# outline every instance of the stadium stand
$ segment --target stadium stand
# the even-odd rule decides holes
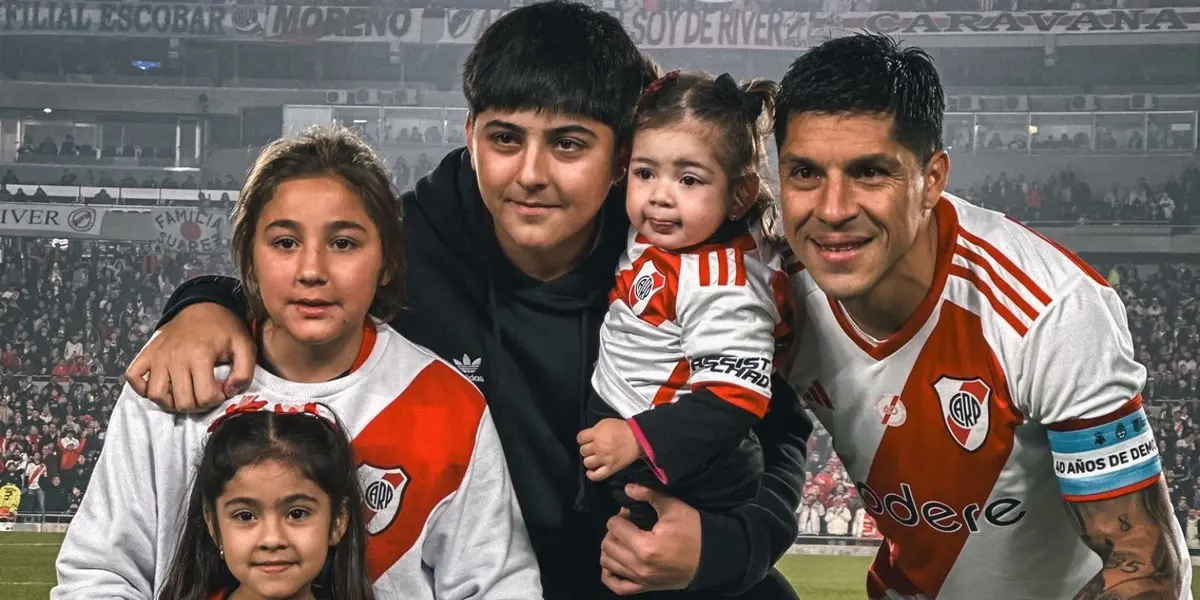
[[[0,433],[0,488],[12,482],[25,491],[21,498],[21,511],[39,519],[44,514],[72,513],[86,487],[92,465],[103,447],[105,426],[121,387],[118,376],[147,339],[167,297],[177,284],[200,273],[230,273],[226,252],[208,256],[179,253],[148,245],[90,242],[64,244],[47,240],[5,238],[0,243],[3,265],[0,275]]]
[[[1145,177],[1137,177],[1126,185],[1112,184],[1110,188],[1093,190],[1089,184],[1069,169],[1047,176],[1044,180],[1038,177],[1028,181],[1023,173],[1012,179],[1003,171],[995,179],[990,177],[965,191],[956,188],[955,193],[973,203],[1006,213],[1022,221],[1153,222],[1190,223],[1200,209],[1200,169],[1190,165],[1180,175],[1165,182],[1149,183]]]

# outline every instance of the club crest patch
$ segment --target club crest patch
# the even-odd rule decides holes
[[[979,448],[986,439],[989,428],[991,389],[982,379],[977,378],[966,380],[943,376],[933,385],[939,396],[945,424],[952,438],[968,452],[973,452]]]
[[[357,475],[363,494],[366,528],[369,535],[377,535],[387,530],[394,521],[402,506],[405,492],[410,481],[409,475],[402,467],[384,468],[364,463],[358,467]]]
[[[653,261],[648,260],[642,266],[634,278],[630,287],[627,302],[634,313],[640,316],[654,296],[665,287],[666,279],[664,275],[659,272]]]

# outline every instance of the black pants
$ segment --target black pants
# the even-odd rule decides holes
[[[756,435],[751,430],[739,445],[717,453],[692,474],[674,474],[669,486],[664,486],[654,474],[645,460],[639,460],[614,475],[604,482],[617,503],[630,510],[630,520],[640,528],[649,532],[657,521],[657,514],[648,503],[634,501],[625,494],[625,484],[635,483],[666,492],[698,510],[715,513],[724,512],[753,501],[757,497],[763,472],[762,450]],[[623,418],[593,391],[589,403],[587,427],[591,427],[604,418]]]

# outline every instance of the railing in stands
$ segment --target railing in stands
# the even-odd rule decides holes
[[[818,545],[839,545],[864,546],[873,547],[878,546],[882,538],[876,537],[857,537],[849,535],[842,536],[834,535],[810,535],[801,533],[797,537],[795,543],[799,544]]]
[[[65,512],[48,512],[44,514],[33,512],[18,512],[15,521],[11,519],[0,519],[0,523],[44,523],[67,524],[72,520],[75,513]]]
[[[239,190],[209,189],[166,189],[108,186],[89,186],[85,187],[56,185],[18,184],[6,184],[0,186],[0,190],[5,190],[14,197],[6,202],[21,201],[28,203],[54,202],[50,199],[65,200],[72,203],[81,202],[98,206],[103,205],[137,205],[156,204],[164,202],[196,202],[203,200],[231,202],[239,197]]]
[[[1117,227],[1164,227],[1171,226],[1180,228],[1195,229],[1194,225],[1174,223],[1166,220],[1129,220],[1107,219],[1089,219],[1085,218],[1076,220],[1049,220],[1023,221],[1026,225],[1040,227],[1074,228],[1084,226],[1092,226],[1107,225]]]

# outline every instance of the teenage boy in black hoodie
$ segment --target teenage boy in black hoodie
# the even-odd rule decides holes
[[[624,209],[624,158],[631,135],[630,113],[635,100],[656,74],[615,18],[577,3],[548,2],[514,10],[487,28],[464,65],[463,88],[470,107],[466,149],[455,150],[404,196],[407,308],[392,324],[399,332],[450,361],[481,388],[491,408],[542,573],[545,597],[552,600],[603,598],[642,591],[686,588],[692,592],[655,594],[664,598],[795,598],[794,591],[772,566],[794,540],[806,440],[812,427],[790,388],[777,377],[771,411],[756,429],[763,445],[766,469],[758,502],[727,515],[700,514],[678,500],[642,491],[660,511],[660,527],[641,533],[607,501],[580,512],[575,504],[585,480],[576,443],[616,262],[624,247],[629,222]],[[131,385],[169,410],[195,410],[217,404],[251,378],[255,351],[244,324],[245,304],[232,278],[202,277],[183,284],[168,303],[159,333],[126,372]],[[211,376],[214,361],[234,362],[234,374],[221,387]]]

